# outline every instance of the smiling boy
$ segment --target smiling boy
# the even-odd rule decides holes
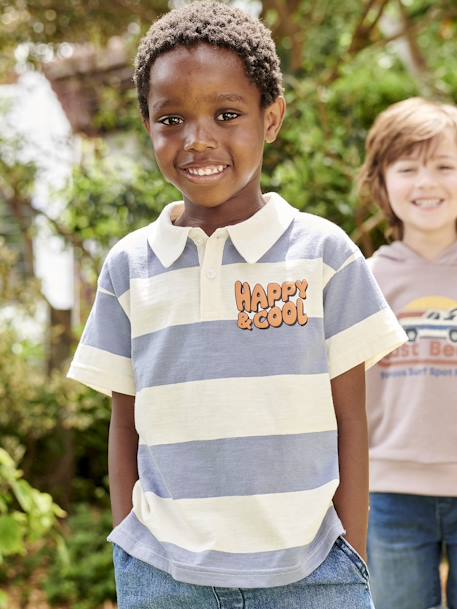
[[[404,334],[381,295],[358,249],[338,227],[323,219],[297,211],[275,193],[261,194],[260,181],[264,145],[276,140],[285,112],[279,63],[269,31],[258,20],[222,3],[197,2],[169,13],[154,24],[142,42],[137,56],[136,79],[141,111],[161,173],[181,191],[184,200],[168,204],[154,223],[123,238],[110,252],[102,269],[95,303],[69,375],[113,397],[109,447],[110,490],[115,528],[109,538],[113,543],[119,609],[161,608],[332,609],[368,609],[371,605],[364,555],[367,518],[367,436],[364,403],[364,369],[403,342]]]
[[[404,327],[410,341],[369,371],[367,382],[367,403],[369,419],[371,508],[368,545],[370,569],[373,577],[373,594],[377,609],[411,609],[441,607],[440,565],[443,553],[447,555],[449,570],[447,581],[447,603],[450,608],[457,607],[457,418],[456,412],[457,326],[455,319],[457,306],[457,110],[455,106],[413,97],[393,105],[380,114],[370,131],[366,144],[367,154],[360,178],[361,189],[383,210],[392,230],[395,241],[377,251],[369,263],[389,303]]]

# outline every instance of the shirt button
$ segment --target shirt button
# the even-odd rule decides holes
[[[216,275],[216,272],[212,269],[211,269],[206,272],[206,277],[211,280],[215,279]]]

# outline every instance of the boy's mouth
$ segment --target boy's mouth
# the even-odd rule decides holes
[[[209,164],[207,165],[182,167],[181,169],[190,180],[199,182],[204,181],[212,181],[219,178],[226,171],[229,166],[225,164]]]
[[[185,170],[192,175],[203,176],[214,175],[222,173],[226,166],[222,165],[214,165],[216,166],[196,167],[190,167]]]
[[[443,199],[439,198],[423,198],[419,199],[414,199],[412,202],[414,205],[423,209],[432,209],[438,207],[443,203]]]

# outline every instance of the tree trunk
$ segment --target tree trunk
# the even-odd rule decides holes
[[[61,422],[56,430],[59,440],[59,450],[54,469],[48,477],[48,485],[54,496],[65,510],[69,507],[71,500],[71,494],[72,482],[75,475],[75,450],[73,430],[65,428]],[[50,314],[48,356],[48,373],[50,374],[55,370],[61,370],[66,365],[71,352],[72,343],[71,310],[58,310],[50,305]]]
[[[303,62],[303,51],[306,32],[304,25],[300,20],[298,15],[298,11],[300,4],[300,0],[292,0],[288,2],[285,0],[264,0],[262,3],[262,11],[261,16],[264,20],[269,11],[277,14],[277,20],[271,27],[273,37],[277,43],[283,39],[287,38],[290,42],[290,56],[289,60],[291,72],[298,72],[302,68]]]

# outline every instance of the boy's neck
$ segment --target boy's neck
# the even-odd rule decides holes
[[[432,261],[438,259],[443,252],[454,243],[457,241],[457,234],[454,227],[450,230],[445,232],[433,233],[425,233],[420,231],[406,230],[403,238],[403,242],[414,251],[426,259]]]
[[[191,227],[200,227],[206,234],[210,236],[219,228],[232,225],[237,224],[246,220],[252,216],[264,206],[266,202],[259,188],[258,193],[247,201],[235,198],[214,207],[207,207],[195,204],[188,200],[184,199],[184,210],[174,223],[176,226]]]

